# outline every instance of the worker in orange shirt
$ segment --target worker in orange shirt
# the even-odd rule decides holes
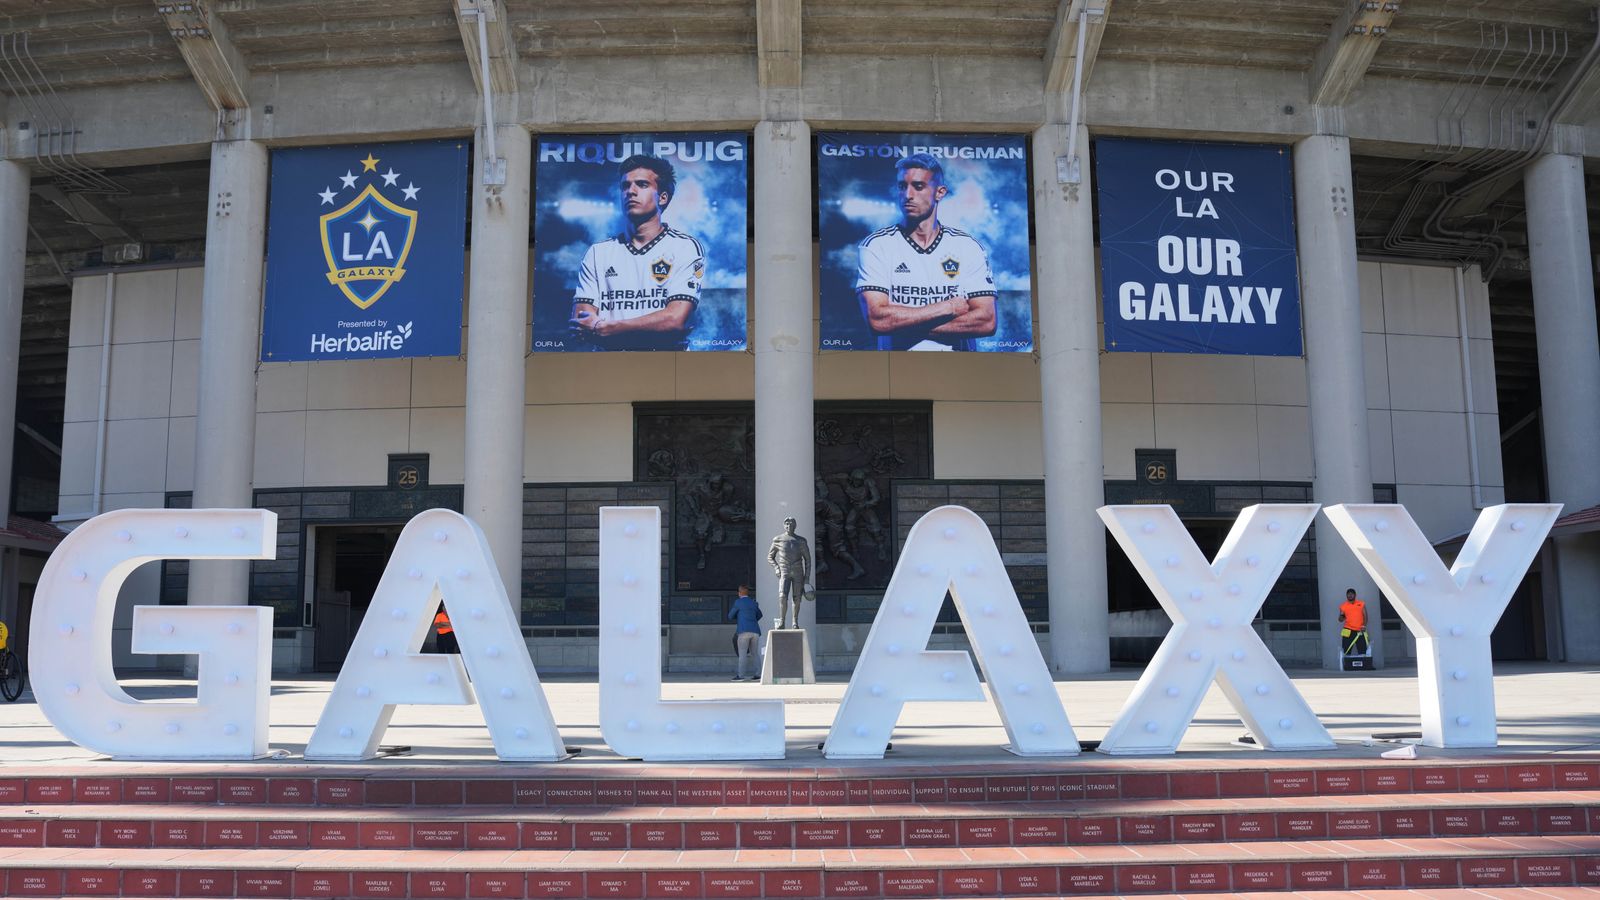
[[[436,653],[459,653],[457,640],[453,630],[453,626],[444,607],[441,605],[434,618],[433,623],[436,634]]]
[[[1338,619],[1341,624],[1341,644],[1345,656],[1366,656],[1371,655],[1367,629],[1367,613],[1364,602],[1358,598],[1355,589],[1351,588],[1346,591],[1345,601],[1340,605]]]

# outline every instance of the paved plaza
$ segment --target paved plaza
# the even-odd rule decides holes
[[[1287,764],[1301,758],[1370,760],[1396,745],[1370,736],[1414,732],[1419,728],[1419,699],[1415,669],[1406,668],[1361,675],[1343,675],[1317,670],[1290,671],[1293,681],[1339,744],[1336,750],[1316,753],[1268,753],[1236,743],[1247,732],[1215,684],[1208,693],[1175,758],[1157,757],[1166,764],[1187,759],[1224,760],[1257,766]],[[1501,753],[1562,754],[1600,751],[1600,667],[1542,664],[1499,665],[1496,682]],[[908,703],[893,736],[893,748],[884,761],[851,761],[851,766],[1010,765],[1020,760],[1003,750],[1007,738],[992,703]],[[847,684],[841,676],[813,685],[770,686],[681,677],[669,678],[662,693],[667,700],[784,698],[788,733],[786,760],[702,764],[706,767],[828,767],[819,750]],[[404,706],[397,709],[382,743],[412,748],[389,765],[447,766],[496,762],[480,712],[473,706]],[[627,762],[604,745],[598,725],[598,687],[593,676],[556,676],[543,683],[566,744],[583,751],[562,766],[599,773]],[[31,766],[88,762],[99,757],[64,740],[33,703],[30,689],[17,704],[0,704],[0,765]],[[271,746],[291,765],[298,762],[334,681],[331,677],[279,679],[273,685]],[[1109,727],[1140,676],[1137,668],[1055,682],[1080,741],[1097,741]],[[192,681],[143,677],[122,682],[138,698],[176,702],[193,694]],[[1482,750],[1446,751],[1419,747],[1419,760],[1485,756]],[[1089,753],[1084,759],[1099,765],[1114,764],[1112,757]]]

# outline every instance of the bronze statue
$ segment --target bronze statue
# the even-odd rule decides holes
[[[773,538],[767,557],[779,581],[778,592],[780,600],[780,627],[799,629],[801,604],[805,598],[811,569],[811,556],[807,539],[796,534],[796,521],[792,516],[784,519],[784,532]],[[791,601],[793,608],[792,625],[787,625]]]

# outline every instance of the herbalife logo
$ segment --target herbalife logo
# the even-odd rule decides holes
[[[390,328],[384,320],[366,320],[350,322],[339,321],[338,327],[348,329],[368,329],[365,334],[352,330],[341,335],[315,334],[311,336],[311,353],[332,354],[366,352],[400,351],[413,334],[413,321]]]

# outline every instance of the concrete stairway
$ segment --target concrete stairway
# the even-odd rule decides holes
[[[436,768],[255,766],[164,776],[156,765],[117,775],[0,777],[0,894],[7,896],[314,897],[975,897],[1473,888],[1498,891],[1600,884],[1600,762],[1513,759],[1284,767],[1282,762],[1101,760],[1015,764],[983,774],[881,766],[824,770],[584,767],[486,767],[484,778]]]

